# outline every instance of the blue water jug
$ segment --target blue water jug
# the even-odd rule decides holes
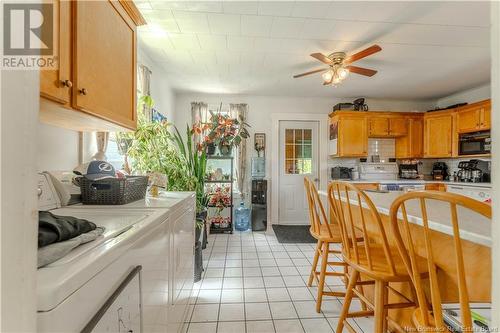
[[[246,208],[243,201],[242,201],[237,209],[235,209],[235,229],[239,231],[245,231],[249,229],[250,227],[250,208]]]

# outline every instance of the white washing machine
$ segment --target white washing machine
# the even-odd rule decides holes
[[[87,205],[79,204],[71,207],[82,209],[91,209],[126,210],[145,209],[150,210],[165,209],[169,209],[170,213],[168,220],[170,232],[170,249],[169,262],[170,284],[167,316],[168,332],[180,332],[186,318],[193,290],[194,264],[194,238],[195,216],[195,192],[171,192],[161,191],[158,197],[147,197],[143,200],[136,201],[128,204],[118,206],[114,205],[105,206]],[[150,307],[156,307],[156,303],[145,300],[145,309],[150,310]]]
[[[161,331],[175,332],[181,330],[183,321],[192,287],[193,266],[180,268],[184,282],[174,282],[175,259],[182,254],[174,255],[172,249],[177,249],[180,236],[175,239],[175,226],[182,226],[184,238],[191,238],[191,246],[185,245],[180,252],[184,255],[187,251],[192,264],[194,236],[194,200],[189,193],[170,201],[168,205],[153,207],[144,203],[138,202],[122,206],[86,206],[78,205],[58,208],[58,196],[46,175],[41,175],[39,185],[41,192],[39,201],[41,210],[48,210],[57,215],[69,215],[86,219],[106,228],[105,233],[96,240],[76,248],[63,258],[38,270],[38,332],[138,332]],[[186,278],[190,269],[190,281]],[[174,296],[175,293],[188,297]]]

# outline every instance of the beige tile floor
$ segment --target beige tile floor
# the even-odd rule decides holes
[[[185,329],[189,333],[201,332],[206,333],[238,332],[251,333],[284,332],[288,333],[301,332],[310,333],[335,332],[337,321],[342,305],[342,298],[324,297],[322,312],[318,314],[315,310],[315,301],[317,289],[306,285],[316,244],[280,244],[273,234],[245,232],[236,232],[231,235],[210,235],[207,249],[203,251],[205,271],[201,281],[195,284],[194,295]],[[360,318],[352,321],[359,327],[359,332],[369,333],[373,331],[372,318]],[[329,289],[344,289],[341,281],[334,277],[328,277],[327,282]],[[360,306],[357,302],[352,306]]]

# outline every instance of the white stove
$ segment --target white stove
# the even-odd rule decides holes
[[[172,332],[179,331],[184,311],[180,306],[174,306],[174,294],[183,287],[174,287],[173,247],[174,247],[173,226],[182,224],[187,235],[183,241],[191,240],[190,246],[181,247],[192,258],[194,239],[194,198],[190,199],[190,195],[180,196],[165,201],[163,205],[138,201],[124,206],[92,206],[78,205],[62,207],[57,188],[47,174],[41,174],[39,180],[39,206],[41,210],[48,210],[54,214],[71,216],[86,219],[106,228],[105,232],[97,239],[74,249],[66,256],[53,263],[38,269],[38,332],[79,332],[90,327],[92,332],[116,332],[117,323],[121,323],[121,331],[147,332],[153,327],[164,325],[166,330],[170,326]],[[188,301],[192,290],[193,264],[189,270],[183,266],[182,281]],[[167,312],[178,313],[178,317],[167,318]],[[190,271],[191,284],[185,280]],[[163,315],[151,315],[151,312],[158,313]],[[186,226],[191,225],[190,232]],[[107,310],[103,310],[106,304]]]
[[[397,163],[359,163],[360,175],[361,180],[394,180],[398,179],[398,172],[399,172],[398,168]]]

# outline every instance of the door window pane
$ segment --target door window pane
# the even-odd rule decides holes
[[[312,129],[285,129],[285,174],[312,174]]]

